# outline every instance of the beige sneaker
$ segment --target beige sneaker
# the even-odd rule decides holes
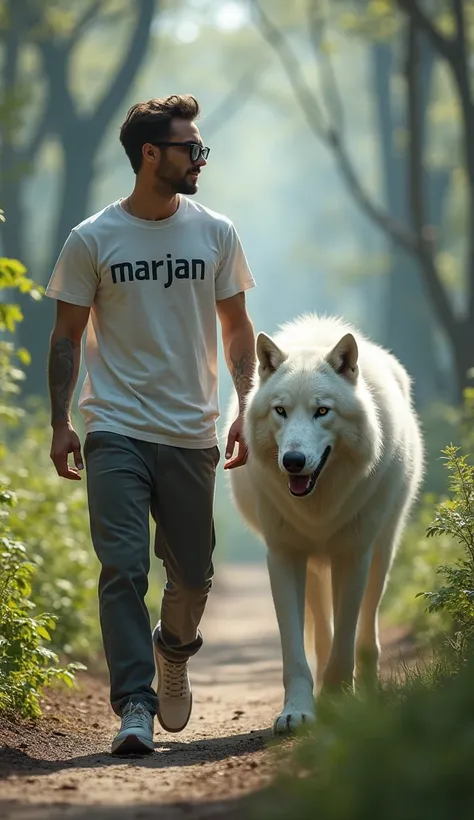
[[[148,754],[154,752],[153,727],[153,716],[141,702],[136,703],[130,702],[125,707],[121,716],[121,726],[119,731],[112,742],[111,751],[113,755],[144,754]]]
[[[154,650],[158,679],[157,695],[158,699],[158,709],[157,714],[159,722],[165,731],[172,732],[180,732],[185,728],[190,718],[192,709],[192,693],[188,676],[187,661],[181,662],[172,662],[164,658],[159,652],[155,644]]]

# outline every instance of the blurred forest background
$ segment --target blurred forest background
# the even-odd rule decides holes
[[[440,451],[451,441],[465,445],[471,434],[463,419],[472,394],[474,355],[474,108],[471,80],[473,71],[474,3],[443,0],[292,0],[41,0],[0,0],[0,204],[6,219],[0,227],[0,302],[20,307],[4,311],[0,361],[0,481],[18,497],[8,516],[17,538],[24,539],[37,568],[32,584],[35,603],[58,616],[54,644],[69,654],[86,657],[97,644],[96,587],[97,566],[90,544],[84,486],[59,480],[49,459],[50,437],[45,362],[55,306],[32,285],[45,286],[58,253],[72,226],[132,190],[134,176],[118,139],[119,126],[134,101],[176,93],[193,93],[202,105],[201,134],[212,150],[195,199],[233,219],[259,286],[247,298],[256,330],[275,331],[279,324],[306,310],[339,314],[394,351],[410,372],[427,443],[427,469],[423,495],[397,562],[385,608],[392,618],[423,619],[424,604],[414,595],[433,586],[437,564],[456,553],[451,538],[427,542],[424,534],[435,504],[448,489]],[[216,496],[217,561],[264,561],[264,549],[243,526],[229,499],[225,473],[220,468]],[[220,354],[220,399],[223,416],[233,385]],[[159,571],[148,596],[152,617],[159,600]]]

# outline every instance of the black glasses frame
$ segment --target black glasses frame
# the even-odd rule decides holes
[[[157,147],[164,146],[185,146],[189,148],[189,154],[192,162],[198,162],[201,158],[207,160],[211,148],[202,146],[198,143],[184,142],[161,141],[151,143]]]

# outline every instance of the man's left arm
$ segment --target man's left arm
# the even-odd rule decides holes
[[[232,456],[237,442],[238,450],[236,457],[224,465],[224,469],[231,469],[245,464],[247,457],[247,448],[243,435],[243,413],[247,395],[251,388],[255,365],[255,337],[253,325],[247,313],[244,291],[231,297],[217,301],[216,306],[222,330],[223,347],[228,368],[231,374],[238,398],[239,410],[238,415],[229,430],[226,446],[225,457],[229,460]]]

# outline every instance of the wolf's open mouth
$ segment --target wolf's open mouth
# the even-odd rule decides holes
[[[300,475],[302,474],[289,475],[289,487],[291,494],[298,497],[302,497],[308,495],[313,490],[317,480],[325,464],[330,453],[331,447],[327,446],[316,469],[310,475]]]

